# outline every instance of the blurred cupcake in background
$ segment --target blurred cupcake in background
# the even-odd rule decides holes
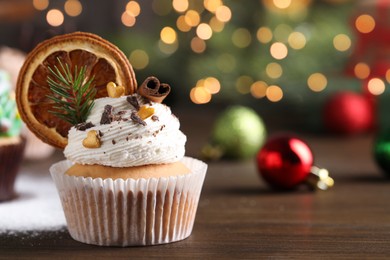
[[[26,139],[20,136],[22,125],[21,120],[16,108],[15,98],[11,84],[10,75],[3,70],[0,70],[0,201],[12,199],[15,196],[14,187],[15,180],[21,163],[23,159],[23,155],[25,147]]]
[[[11,89],[14,89],[20,69],[25,61],[26,55],[25,53],[17,49],[4,46],[0,46],[0,70],[3,70],[9,73],[9,78],[11,85]],[[22,130],[22,135],[27,141],[24,154],[24,157],[29,160],[38,160],[43,159],[49,157],[53,153],[55,149],[51,146],[44,143],[33,134],[31,132],[28,128],[23,125]]]

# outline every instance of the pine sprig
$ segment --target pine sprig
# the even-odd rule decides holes
[[[79,71],[76,65],[75,67],[73,75],[68,64],[63,64],[61,60],[58,57],[59,68],[54,64],[54,68],[48,67],[50,74],[47,79],[48,84],[53,94],[46,96],[50,99],[55,102],[54,109],[49,111],[51,113],[68,122],[73,125],[80,123],[85,122],[94,104],[94,100],[96,93],[96,89],[90,86],[94,78],[94,76],[87,80],[86,77],[86,66],[83,66]]]

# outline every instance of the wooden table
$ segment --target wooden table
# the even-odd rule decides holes
[[[317,166],[328,168],[335,180],[335,186],[332,190],[324,192],[314,192],[303,189],[291,192],[274,192],[259,178],[254,161],[237,162],[231,161],[210,162],[208,172],[203,189],[193,232],[189,238],[180,242],[150,247],[115,248],[86,245],[72,240],[65,229],[54,232],[40,232],[34,236],[22,235],[18,236],[4,235],[0,236],[0,258],[5,259],[20,257],[31,259],[82,258],[87,259],[95,257],[112,259],[122,257],[127,259],[131,258],[208,259],[299,258],[317,258],[328,259],[332,257],[356,259],[363,258],[367,259],[390,258],[390,181],[380,172],[372,158],[372,137],[368,136],[348,138],[303,135],[304,139],[312,148]],[[188,119],[183,119],[183,128],[188,134],[189,140],[187,145],[189,154],[195,156],[207,137],[208,127],[193,128],[197,121],[190,123]]]

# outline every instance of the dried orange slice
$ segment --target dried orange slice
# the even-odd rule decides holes
[[[106,85],[110,82],[114,82],[118,85],[125,87],[125,94],[128,95],[134,93],[137,87],[136,79],[131,65],[126,57],[116,46],[96,35],[90,33],[76,32],[75,33],[67,34],[54,37],[43,42],[36,46],[28,55],[25,62],[20,71],[16,88],[16,99],[18,106],[19,112],[23,120],[32,132],[45,142],[53,146],[60,148],[64,148],[67,144],[67,135],[71,125],[59,118],[49,112],[53,108],[54,102],[46,96],[52,94],[47,79],[49,72],[48,67],[53,68],[55,66],[59,67],[58,58],[67,63],[70,67],[72,72],[74,72],[75,67],[80,68],[86,65],[86,77],[95,77],[91,85],[97,89],[96,98],[108,96]]]

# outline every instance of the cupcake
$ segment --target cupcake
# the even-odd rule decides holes
[[[0,201],[9,200],[15,196],[14,185],[21,161],[22,161],[25,144],[25,139],[20,136],[21,124],[21,120],[16,109],[15,99],[11,87],[10,77],[8,73],[0,69]]]
[[[180,130],[180,121],[162,101],[170,91],[170,85],[160,83],[156,77],[148,77],[141,86],[137,86],[132,68],[124,55],[115,46],[95,35],[77,32],[67,35],[58,36],[40,44],[29,54],[19,76],[17,88],[17,99],[22,118],[34,133],[44,141],[64,150],[65,159],[51,166],[50,171],[60,197],[70,234],[75,240],[89,244],[109,246],[129,246],[152,245],[174,242],[187,238],[192,232],[198,203],[207,168],[206,164],[196,159],[185,156],[186,137]]]
[[[50,170],[60,195],[70,234],[76,240],[90,244],[118,246],[153,245],[172,242],[184,239],[190,235],[192,230],[199,198],[207,167],[204,163],[192,158],[184,157],[186,137],[179,129],[180,122],[166,105],[152,101],[149,96],[143,96],[136,94],[114,98],[109,97],[97,99],[86,122],[71,128],[68,137],[68,144],[65,148],[64,153],[67,159],[52,166]],[[148,78],[140,89],[147,88],[148,83],[158,84],[157,78]]]

